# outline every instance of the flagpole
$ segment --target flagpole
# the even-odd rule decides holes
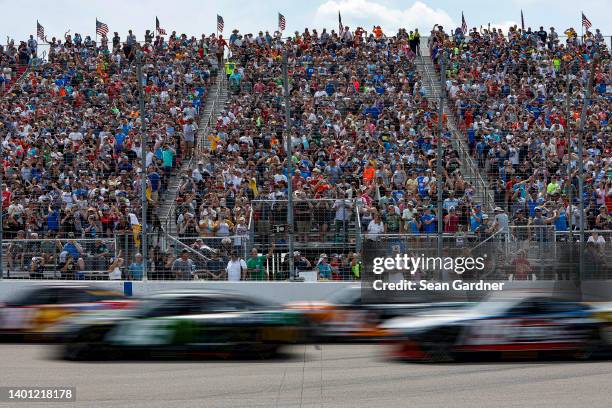
[[[98,36],[97,32],[98,30],[97,28],[97,24],[98,20],[97,19],[97,15],[96,17],[96,21],[95,36],[95,41],[97,46],[97,34]]]
[[[584,14],[582,10],[581,11],[581,41],[580,43],[582,44],[584,40],[584,24],[582,16],[584,16]]]

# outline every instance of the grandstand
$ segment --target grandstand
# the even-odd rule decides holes
[[[12,70],[0,103],[3,167],[2,269],[4,278],[108,279],[121,258],[124,278],[143,278],[135,255],[145,251],[149,279],[172,279],[175,259],[185,251],[198,279],[222,279],[228,255],[234,250],[267,273],[250,272],[253,276],[287,280],[291,246],[295,249],[294,266],[301,271],[314,269],[327,257],[332,274],[318,267],[320,278],[359,280],[363,249],[373,242],[398,243],[409,250],[430,253],[441,247],[449,253],[488,248],[496,254],[491,277],[554,278],[553,269],[574,269],[576,232],[583,223],[590,276],[609,277],[612,205],[610,103],[610,50],[600,33],[560,37],[554,32],[511,29],[507,34],[496,29],[446,32],[436,25],[428,37],[404,30],[388,35],[380,27],[367,34],[363,29],[305,30],[288,39],[262,32],[255,35],[234,31],[227,41],[219,37],[149,36],[139,44],[133,34],[96,43],[79,35],[50,40],[48,53],[43,59],[28,44],[2,48],[2,66]],[[141,220],[140,120],[135,55],[143,52],[148,216]],[[591,67],[596,68],[583,132],[578,132]],[[291,137],[293,174],[287,173],[286,137]],[[283,56],[287,54],[288,99],[284,93]],[[288,206],[292,204],[295,225],[287,225]],[[441,145],[442,173],[437,170],[439,141]],[[583,140],[584,176],[578,153]],[[141,246],[143,224],[149,246]]]

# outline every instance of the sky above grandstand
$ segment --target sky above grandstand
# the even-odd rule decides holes
[[[612,8],[610,0],[507,0],[501,1],[451,0],[421,1],[379,0],[335,0],[290,2],[277,0],[265,1],[235,1],[185,0],[170,2],[166,0],[120,0],[86,1],[79,0],[29,1],[0,0],[0,37],[3,44],[8,36],[17,39],[24,39],[36,32],[36,19],[43,25],[49,39],[53,36],[61,37],[68,30],[86,35],[95,35],[95,18],[109,25],[110,32],[117,31],[124,37],[128,29],[132,28],[139,39],[143,36],[144,30],[155,28],[155,16],[159,17],[162,28],[192,35],[208,34],[215,31],[217,12],[226,20],[224,34],[229,35],[235,27],[243,33],[256,33],[260,30],[277,30],[278,12],[283,14],[287,21],[286,34],[305,28],[337,28],[339,9],[344,24],[353,28],[359,25],[369,30],[374,25],[381,25],[383,29],[392,32],[401,26],[410,29],[416,27],[426,34],[435,23],[454,28],[461,25],[461,14],[463,10],[469,28],[490,25],[506,29],[515,24],[520,25],[520,10],[523,10],[526,25],[536,29],[542,24],[547,30],[551,25],[562,31],[571,26],[580,32],[581,9],[592,23],[594,28],[600,28],[605,35],[612,35],[612,20],[608,17]]]

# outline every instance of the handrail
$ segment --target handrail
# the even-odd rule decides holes
[[[461,161],[465,164],[465,168],[471,177],[477,181],[478,188],[482,193],[485,207],[491,210],[494,208],[494,199],[483,177],[470,154],[465,143],[457,129],[456,125],[454,123],[454,115],[450,111],[448,127],[454,136],[451,140],[452,140],[454,148],[458,151]],[[427,64],[423,63],[424,70],[430,85],[430,89],[433,91],[435,85],[431,74]],[[421,56],[421,60],[423,61],[428,56]],[[444,90],[440,89],[442,93]],[[446,106],[442,108],[448,108]]]
[[[218,100],[221,87],[221,83],[223,76],[221,69],[217,75],[216,83],[216,87],[217,87],[215,96],[212,102],[211,109],[207,119],[205,121],[203,129],[208,133],[212,117],[215,111],[216,104]],[[176,203],[172,202],[168,209],[168,211],[166,215],[165,224],[162,228],[166,236],[170,236],[169,233],[169,223],[174,212],[176,207]],[[198,145],[195,152],[201,153],[203,149],[202,148],[202,144],[203,138],[199,137],[197,141]],[[188,167],[192,169],[193,165],[194,155],[192,155],[189,162]],[[198,134],[202,131],[199,129]]]
[[[170,239],[172,242],[176,243],[183,248],[183,249],[188,251],[207,261],[210,261],[211,259],[207,257],[203,254],[188,245],[187,245],[171,235],[167,233],[166,232],[166,237]]]
[[[5,88],[4,91],[0,92],[0,95],[5,94],[9,94],[15,86],[21,82],[31,71],[32,63],[31,65],[32,60],[26,64],[15,64],[13,65],[16,67],[23,66],[25,65],[25,70],[20,74],[18,78],[16,78],[7,85],[9,86]]]

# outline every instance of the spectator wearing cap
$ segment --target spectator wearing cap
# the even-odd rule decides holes
[[[535,240],[539,242],[546,242],[550,240],[550,235],[548,230],[548,226],[554,222],[555,216],[549,217],[545,216],[544,213],[545,207],[537,206],[539,207],[535,207],[535,213],[534,217],[530,221],[530,225],[534,228]]]
[[[513,218],[512,223],[515,228],[512,229],[515,239],[522,241],[528,240],[529,236],[529,231],[527,227],[530,220],[526,217],[525,210],[521,209],[517,209]]]
[[[482,213],[481,206],[480,204],[475,204],[471,212],[470,219],[470,230],[473,232],[477,231],[482,222],[484,214]]]
[[[477,228],[474,232],[478,237],[480,241],[484,241],[490,237],[495,231],[494,227],[490,222],[488,214],[482,214],[482,222]]]
[[[323,253],[324,254],[321,254],[320,258],[317,264],[318,275],[318,279],[321,280],[331,280],[332,278],[332,268],[330,264],[328,263],[328,259],[327,254]]]
[[[312,265],[310,261],[299,251],[294,251],[294,266],[297,274],[299,275],[300,270],[301,271],[307,271],[312,269]]]
[[[494,218],[493,227],[495,231],[500,233],[500,239],[505,240],[509,232],[509,218],[504,209],[500,207],[496,207],[494,210],[495,215]]]

